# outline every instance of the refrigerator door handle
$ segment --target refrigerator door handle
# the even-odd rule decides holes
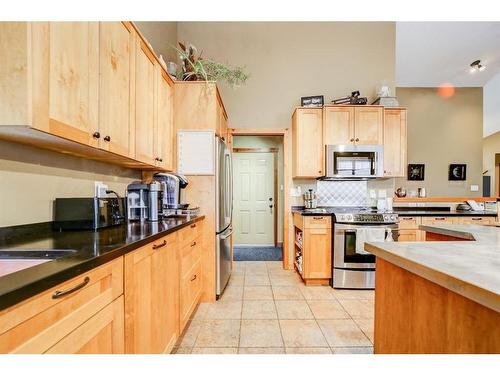
[[[221,234],[220,239],[223,240],[224,240],[228,238],[233,234],[233,231],[232,228],[228,234],[223,236]]]
[[[227,149],[228,166],[229,182],[229,198],[228,196],[229,202],[229,222],[230,226],[232,224],[233,212],[233,170],[232,159],[232,155],[229,149]]]

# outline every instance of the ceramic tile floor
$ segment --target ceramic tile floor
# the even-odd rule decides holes
[[[173,352],[179,354],[373,354],[374,291],[335,290],[328,286],[305,286],[295,271],[283,270],[280,261],[234,261],[234,269],[228,285],[221,299],[214,303],[201,303],[176,344]]]

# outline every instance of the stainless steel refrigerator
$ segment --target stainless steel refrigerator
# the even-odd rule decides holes
[[[232,156],[230,151],[223,139],[216,137],[216,243],[217,247],[216,256],[216,282],[217,298],[221,296],[227,284],[230,277],[230,265],[231,261],[230,246],[232,231],[233,189]]]

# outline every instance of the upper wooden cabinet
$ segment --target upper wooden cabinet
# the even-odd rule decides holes
[[[326,106],[323,111],[323,129],[324,145],[345,145],[353,143],[355,138],[354,135],[354,108],[351,106]]]
[[[383,118],[384,108],[379,106],[346,106],[340,105],[338,106],[325,106],[323,110],[323,133],[325,145],[346,145],[350,144],[369,145],[383,144]]]
[[[123,156],[134,157],[134,104],[132,99],[134,91],[135,41],[135,34],[130,22],[100,22],[100,75],[99,98],[99,121],[100,147],[106,150]]]
[[[175,126],[177,130],[185,129],[186,130],[214,130],[217,136],[223,137],[227,137],[228,118],[219,91],[215,82],[197,82],[175,81],[175,88],[174,103],[175,111]]]
[[[155,93],[156,72],[155,67],[156,61],[153,54],[145,43],[138,38],[136,46],[135,77],[136,84],[135,87],[135,110],[136,114],[135,129],[136,159],[148,163],[154,164],[155,160],[154,151],[155,105],[156,91]]]
[[[173,96],[174,90],[173,83],[168,74],[158,67],[157,70],[157,115],[155,136],[154,143],[155,148],[154,152],[156,163],[159,166],[170,171],[174,170],[174,140],[173,115],[174,117]]]
[[[43,36],[48,51],[48,77],[38,77],[42,80],[48,79],[48,88],[49,98],[48,102],[49,132],[53,134],[85,144],[98,146],[98,139],[92,136],[98,129],[98,96],[99,74],[99,22],[49,22],[48,25],[38,25]]]
[[[174,149],[172,81],[146,41],[132,22],[1,22],[0,28],[0,138],[78,156],[138,169],[172,170]]]
[[[383,135],[384,143],[384,176],[391,177],[404,177],[406,173],[407,141],[407,113],[406,109],[396,108],[386,108],[384,112],[384,130]]]
[[[323,164],[324,156],[324,152],[322,134],[322,108],[297,108],[294,113],[292,119],[293,168],[293,177],[312,178],[320,177],[324,175]]]
[[[354,143],[361,145],[383,145],[383,134],[384,108],[380,106],[356,106],[354,109]]]

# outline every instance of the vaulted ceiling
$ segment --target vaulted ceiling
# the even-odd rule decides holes
[[[457,87],[482,87],[497,74],[500,73],[500,22],[396,22],[396,85],[400,87],[436,87],[443,83],[450,83]],[[469,73],[469,65],[478,58],[486,67],[485,71]]]

